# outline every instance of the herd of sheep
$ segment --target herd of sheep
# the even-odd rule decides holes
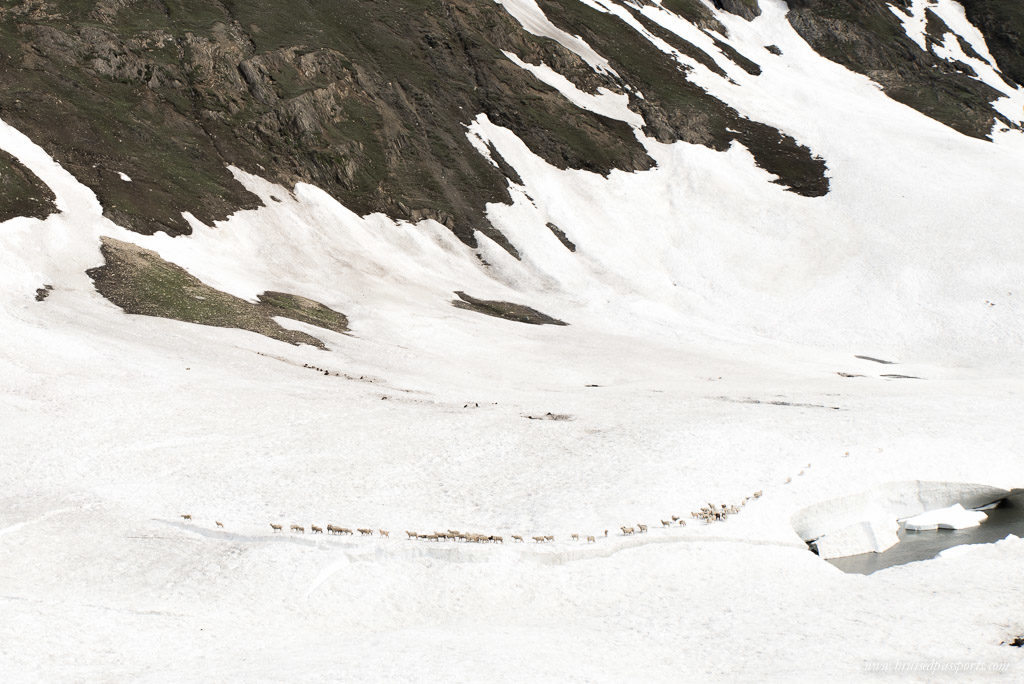
[[[425,534],[405,530],[408,540],[436,541],[434,542],[448,541],[474,543],[504,543],[504,537],[499,535],[464,532],[458,530],[448,529],[444,532],[435,531]],[[717,504],[710,503],[696,511],[691,512],[690,517],[708,524],[727,520],[728,516],[739,513],[749,500],[760,498],[764,492],[758,491],[744,498],[739,505]],[[326,529],[328,535],[349,535],[372,536],[376,534],[384,538],[390,538],[390,532],[384,529],[358,528],[354,529],[327,524]],[[527,537],[518,534],[514,534],[509,537],[515,543],[525,543],[527,538],[536,543],[550,543],[555,541],[554,535],[539,535]],[[645,524],[639,523],[633,526],[620,526],[622,536],[647,533],[649,527]],[[609,530],[605,529],[602,535],[582,535],[576,532],[570,535],[571,541],[578,542],[584,540],[588,543],[596,543],[598,536],[608,537]],[[685,526],[688,522],[677,515],[671,515],[669,519],[660,520],[662,527]],[[291,533],[305,534],[306,527],[292,523],[289,527]],[[273,533],[284,533],[284,524],[269,523]],[[325,528],[315,525],[310,525],[311,534],[323,534]],[[182,514],[180,517],[187,521],[193,520],[191,514]],[[224,528],[223,522],[215,521],[217,527]]]

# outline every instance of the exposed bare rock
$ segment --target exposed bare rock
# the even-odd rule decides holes
[[[824,56],[879,83],[890,97],[967,135],[980,138],[988,137],[998,115],[989,103],[1002,96],[998,91],[972,78],[969,67],[963,64],[954,64],[923,50],[907,36],[899,19],[884,0],[790,0],[789,21],[794,28],[813,48]],[[939,26],[932,20],[929,40],[934,40]]]
[[[51,190],[37,177],[13,157],[0,149],[0,222],[21,216],[41,219],[56,212],[55,197]]]
[[[568,324],[525,305],[501,301],[478,299],[460,291],[454,293],[460,298],[451,302],[456,307],[512,321],[534,325],[556,325],[563,326]]]

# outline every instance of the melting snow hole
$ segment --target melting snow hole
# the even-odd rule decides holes
[[[847,573],[869,574],[888,567],[934,558],[944,551],[956,546],[976,544],[994,543],[1013,535],[1024,538],[1024,490],[1015,490],[1016,494],[999,502],[997,506],[986,511],[987,515],[978,525],[961,529],[937,529],[922,531],[914,531],[901,524],[898,534],[898,543],[882,553],[868,553],[845,557],[829,559],[830,563]]]
[[[884,484],[867,492],[822,502],[799,512],[793,518],[794,528],[815,552],[846,573],[867,574],[889,567],[933,558],[951,547],[970,544],[993,543],[1012,535],[1024,537],[1024,489],[1006,490],[976,484],[909,481]]]

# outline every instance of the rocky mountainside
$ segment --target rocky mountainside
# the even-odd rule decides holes
[[[315,280],[309,265],[327,251],[321,273],[381,269],[394,236],[376,227],[360,263],[338,232],[312,239],[306,233],[349,220],[298,213],[297,184],[313,185],[369,224],[439,226],[467,247],[487,280],[511,288],[508,301],[467,289],[465,272],[443,287],[436,301],[521,322],[567,322],[564,316],[515,298],[559,291],[569,296],[617,273],[613,290],[638,289],[674,310],[707,309],[700,315],[717,317],[724,279],[734,279],[732,297],[746,305],[768,290],[787,301],[774,265],[754,249],[735,264],[730,241],[752,229],[772,252],[794,239],[816,264],[815,250],[837,250],[830,261],[843,260],[842,240],[868,240],[862,223],[872,221],[883,234],[866,249],[879,252],[897,225],[934,211],[952,240],[963,240],[950,212],[925,199],[917,211],[897,187],[912,180],[916,144],[927,140],[925,154],[982,155],[1005,146],[995,138],[1022,132],[1021,44],[1024,10],[1000,0],[791,0],[302,0],[292,3],[179,0],[20,1],[0,5],[0,121],[25,135],[90,194],[72,193],[129,235],[95,224],[96,236],[80,235],[90,288],[126,311],[260,332],[277,339],[323,346],[319,335],[280,330],[272,318],[284,311],[336,332],[353,302],[316,284],[297,291],[284,284]],[[252,246],[253,253],[200,274],[141,237],[176,237],[257,208],[280,244]],[[62,208],[51,184],[43,183],[15,156],[0,153],[0,218],[43,217]],[[218,272],[246,272],[254,287],[229,293]],[[820,225],[843,226],[837,241],[809,237]],[[309,304],[274,308],[262,299],[269,292]],[[172,251],[221,249],[190,240],[173,244]],[[834,282],[818,302],[849,293],[849,285]],[[901,265],[873,272],[884,290]],[[968,201],[1005,215],[976,192]],[[636,274],[649,268],[656,253],[661,276]],[[412,268],[439,267],[410,254]],[[521,273],[502,263],[509,257],[520,262]],[[899,208],[875,201],[881,191]],[[293,264],[276,257],[294,249]],[[46,279],[26,291],[55,286]],[[966,281],[943,289],[976,288]]]
[[[684,140],[720,150],[737,140],[789,190],[809,197],[828,193],[827,159],[771,126],[745,117],[685,77],[687,68],[651,43],[641,29],[720,73],[721,69],[704,50],[652,21],[640,8],[657,4],[698,28],[752,75],[768,54],[744,55],[731,48],[714,8],[752,19],[761,12],[756,0],[648,0],[617,5],[638,30],[593,2],[541,0],[537,4],[554,26],[582,38],[608,61],[608,69],[596,71],[557,41],[531,34],[499,3],[474,0],[305,0],[289,3],[212,0],[21,0],[0,6],[0,117],[37,141],[97,194],[109,218],[140,233],[188,233],[184,210],[207,222],[257,204],[224,167],[229,163],[289,186],[303,180],[322,188],[360,214],[378,211],[411,220],[434,217],[471,245],[475,229],[502,240],[483,215],[486,203],[508,201],[507,186],[515,171],[477,155],[465,135],[465,127],[479,112],[513,131],[550,164],[601,172],[650,168],[652,161],[626,124],[576,107],[504,56],[506,50],[533,64],[544,62],[587,93],[602,88],[629,95],[629,108],[643,117],[645,133],[662,142]],[[912,41],[902,29],[900,12],[909,13],[910,0],[792,0],[789,21],[819,53],[877,81],[890,96],[968,135],[985,138],[1000,115],[989,106],[1000,94],[976,79],[968,65],[943,59]],[[1009,0],[968,0],[967,15],[983,31],[1009,82],[1024,81],[1020,34],[1024,27],[1024,9]],[[3,212],[37,213],[46,200],[5,164]],[[928,45],[948,31],[940,18],[926,8]]]

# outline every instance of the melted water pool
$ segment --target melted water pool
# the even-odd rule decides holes
[[[994,543],[1012,534],[1024,538],[1024,490],[1019,489],[1014,491],[995,508],[987,511],[988,519],[976,527],[960,530],[905,531],[902,526],[898,533],[901,542],[881,553],[867,553],[848,557],[829,559],[830,563],[847,573],[869,574],[888,567],[934,558],[943,550],[956,546],[967,544]]]

